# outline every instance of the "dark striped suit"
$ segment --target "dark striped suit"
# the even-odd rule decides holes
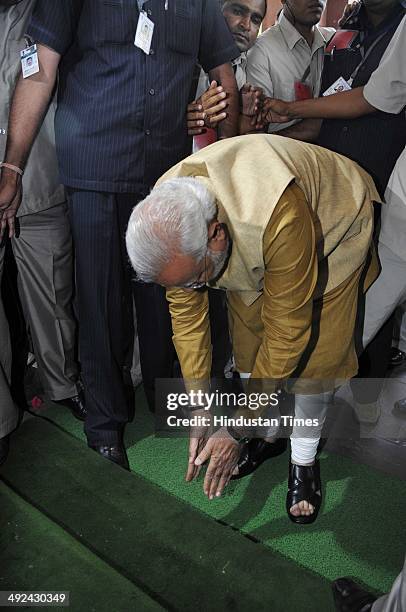
[[[150,55],[133,45],[139,13],[137,0],[39,0],[28,32],[33,39],[56,50],[61,56],[58,104],[56,119],[56,138],[61,180],[68,188],[71,219],[75,245],[80,357],[89,416],[85,428],[91,444],[115,443],[129,417],[123,378],[123,367],[128,365],[132,341],[129,272],[123,239],[131,208],[147,194],[159,176],[189,153],[192,144],[187,136],[185,110],[188,102],[194,68],[197,61],[208,71],[235,58],[239,54],[215,0],[148,0],[143,7],[155,25]],[[155,286],[137,286],[135,294],[139,331],[141,364],[145,386],[151,404],[155,377],[170,377],[174,356],[169,315],[163,291]]]

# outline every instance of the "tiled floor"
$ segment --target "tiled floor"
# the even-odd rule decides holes
[[[406,366],[404,365],[393,369],[385,382],[383,391],[379,400],[381,415],[376,425],[360,425],[355,418],[351,405],[352,401],[352,394],[348,384],[339,389],[336,395],[336,405],[341,407],[339,411],[332,411],[329,417],[328,427],[330,431],[330,436],[326,444],[325,449],[344,455],[358,462],[364,463],[384,472],[406,480],[406,412],[401,413],[394,408],[394,401],[406,396]]]

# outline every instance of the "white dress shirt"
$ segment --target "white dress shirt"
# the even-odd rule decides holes
[[[247,57],[247,53],[242,53],[239,57],[232,61],[231,63],[234,69],[238,90],[240,90],[246,82],[247,79],[246,74]],[[201,70],[200,74],[196,93],[195,97],[196,101],[209,87],[210,81],[207,73]]]
[[[266,96],[287,101],[295,101],[295,81],[301,81],[306,72],[310,68],[309,74],[304,82],[309,86],[314,98],[319,96],[325,46],[335,32],[334,28],[326,28],[315,25],[313,43],[311,47],[305,39],[282,13],[278,23],[271,27],[262,34],[248,54],[247,73],[247,81],[253,85],[262,87]],[[268,132],[276,132],[297,122],[296,120],[282,124],[270,124]]]
[[[367,101],[376,108],[387,113],[399,114],[406,105],[406,17],[404,17],[390,43],[378,67],[364,88],[364,96]],[[382,207],[380,241],[393,252],[406,261],[406,146],[396,164],[389,181],[385,196],[387,204]]]

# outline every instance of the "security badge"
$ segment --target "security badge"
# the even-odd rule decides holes
[[[22,69],[22,74],[24,79],[34,74],[38,73],[40,69],[39,64],[37,48],[37,44],[32,44],[34,45],[29,46],[20,52]]]
[[[360,33],[356,30],[339,30],[332,37],[328,43],[325,50],[326,55],[331,55],[331,61],[333,61],[335,51],[338,51],[347,49],[351,49],[352,44]],[[322,94],[324,97],[345,91],[351,90],[354,79],[354,74],[347,80],[341,76]]]
[[[151,46],[154,29],[154,25],[153,21],[149,19],[144,11],[141,11],[139,17],[134,43],[135,46],[138,47],[148,55],[149,55]]]
[[[341,76],[322,94],[324,97],[328,96],[345,91],[351,90],[352,88],[350,83]]]

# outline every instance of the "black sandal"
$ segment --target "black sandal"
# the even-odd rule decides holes
[[[287,438],[280,438],[271,444],[260,438],[253,438],[242,446],[240,457],[237,465],[239,473],[231,477],[231,479],[240,479],[252,473],[265,461],[270,458],[275,457],[283,453],[287,448]]]
[[[289,468],[289,472],[288,491],[286,501],[286,509],[290,520],[295,523],[300,524],[308,524],[312,523],[316,520],[322,501],[320,470],[319,462],[316,460],[314,465],[310,466],[301,466],[290,463]],[[313,513],[308,516],[304,515],[295,516],[290,513],[290,508],[302,501],[308,501],[314,508]]]

